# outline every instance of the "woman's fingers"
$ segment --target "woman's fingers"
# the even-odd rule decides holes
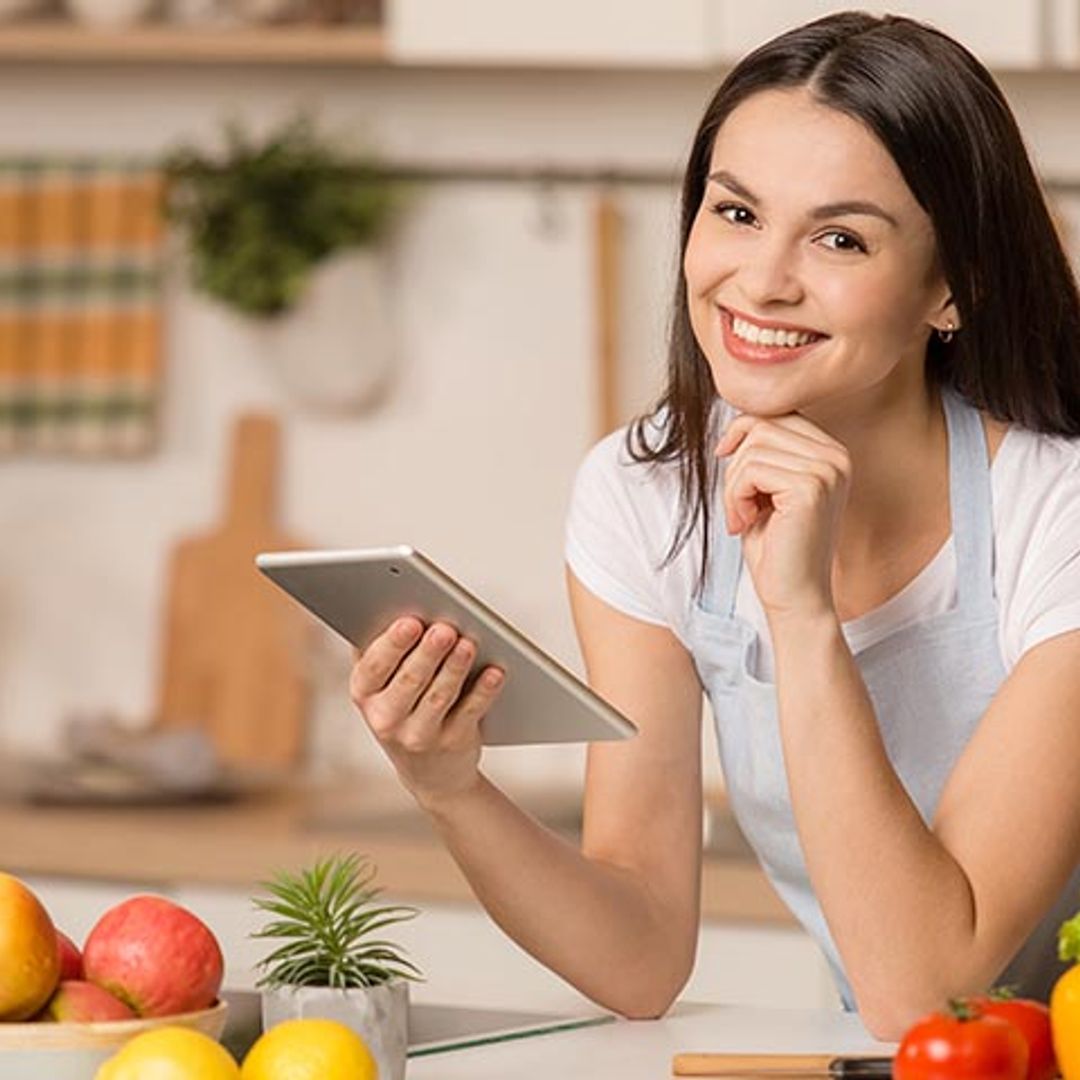
[[[765,419],[742,414],[724,432],[715,449],[716,456],[731,457],[750,446],[759,445],[769,445],[790,450],[805,456],[821,457],[838,462],[847,460],[847,449],[811,422],[797,414]]]
[[[771,504],[775,508],[799,504],[814,510],[827,499],[843,479],[843,475],[833,463],[820,458],[814,458],[766,447],[756,447],[753,452],[730,464],[726,473],[723,493],[726,518],[730,532],[736,533],[750,527],[757,521],[766,505]]]
[[[448,624],[437,622],[428,627],[419,641],[400,663],[391,680],[377,695],[379,711],[400,719],[409,714],[415,707],[432,680],[443,661],[455,644],[458,636],[456,630]]]
[[[501,669],[488,665],[469,685],[472,665],[476,655],[476,644],[462,636],[444,661],[438,672],[399,732],[398,741],[407,751],[422,752],[441,740],[448,750],[470,743],[475,739],[477,726],[490,709],[501,690],[505,677]]]
[[[419,752],[429,747],[438,738],[443,721],[457,701],[468,676],[476,653],[475,644],[467,638],[460,637],[442,661],[416,702],[411,712],[402,724],[397,736],[398,744],[410,752]]]
[[[406,617],[397,620],[383,633],[373,640],[358,657],[354,665],[350,681],[350,694],[356,702],[382,690],[390,680],[404,658],[414,646],[424,630],[423,624],[416,618]]]
[[[478,676],[450,713],[443,725],[443,738],[449,748],[467,745],[474,741],[479,723],[488,713],[501,692],[506,678],[502,670],[493,666],[488,666]]]
[[[412,617],[398,621],[371,643],[354,665],[349,692],[379,741],[392,741],[408,752],[419,753],[433,747],[445,728],[453,727],[453,741],[468,741],[467,731],[473,730],[499,693],[504,676],[499,669],[488,666],[466,694],[462,695],[476,656],[476,644],[445,623],[434,623],[419,637],[422,625]]]
[[[831,488],[850,476],[850,460],[845,448],[806,419],[795,414],[774,418],[764,419],[744,414],[732,422],[717,445],[716,454],[728,457],[724,482],[726,520],[729,532],[736,533],[752,524],[769,505],[770,497],[784,491],[783,473],[793,474],[786,483],[793,483],[798,474],[816,477]],[[772,475],[772,483],[779,485],[776,491],[755,488],[747,484],[748,466],[752,461],[784,471]]]

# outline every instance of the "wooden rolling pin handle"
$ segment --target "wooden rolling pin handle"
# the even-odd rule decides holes
[[[879,1056],[823,1054],[784,1054],[681,1053],[674,1056],[672,1072],[676,1076],[744,1077],[792,1077],[796,1076],[847,1077],[891,1077],[891,1058]]]
[[[828,1076],[830,1065],[838,1055],[759,1054],[680,1053],[674,1057],[673,1074],[677,1076],[734,1076],[754,1073],[766,1075],[770,1071],[781,1073],[794,1073],[803,1072]]]

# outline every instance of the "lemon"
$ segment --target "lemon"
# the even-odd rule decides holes
[[[286,1021],[276,1025],[262,1035],[252,1047],[245,1058],[241,1070],[241,1080],[378,1080],[378,1069],[364,1041],[348,1027],[336,1021],[318,1018],[304,1018]]]
[[[193,1029],[174,1025],[156,1028],[135,1036],[99,1068],[94,1080],[238,1080],[240,1071],[232,1056],[215,1040]]]

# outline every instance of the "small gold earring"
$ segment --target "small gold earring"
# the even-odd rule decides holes
[[[955,334],[956,328],[955,324],[951,320],[946,323],[944,330],[939,328],[936,332],[941,342],[946,344],[952,341]]]

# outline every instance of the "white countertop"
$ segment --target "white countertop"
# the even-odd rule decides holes
[[[593,1027],[541,1035],[411,1059],[407,1071],[409,1080],[564,1080],[580,1077],[584,1080],[660,1080],[671,1076],[672,1058],[679,1052],[720,1052],[893,1053],[895,1046],[874,1041],[854,1014],[836,1011],[774,1010],[681,1003],[665,1018],[657,1021],[618,1021]]]

